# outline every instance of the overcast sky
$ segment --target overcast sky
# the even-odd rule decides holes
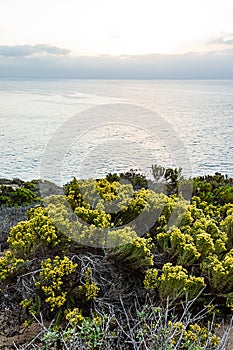
[[[197,78],[210,79],[233,79],[233,0],[225,0],[108,0],[2,0],[1,4],[0,19],[0,77],[83,78],[142,78],[193,79]]]

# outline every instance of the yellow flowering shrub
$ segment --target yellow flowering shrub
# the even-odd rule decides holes
[[[158,274],[158,270],[154,268],[152,269],[148,269],[146,272],[145,278],[144,281],[144,285],[145,289],[151,289],[153,290],[157,288],[159,284]]]
[[[106,228],[111,226],[111,216],[110,214],[106,214],[103,210],[99,211],[100,210],[92,210],[87,208],[81,207],[77,207],[75,210],[75,214],[82,219],[86,223],[95,225],[97,227]]]
[[[214,252],[220,254],[226,250],[226,246],[228,239],[227,235],[218,227],[214,219],[201,218],[203,219],[196,220],[193,226],[191,231],[195,241],[195,243],[203,258]]]
[[[15,255],[24,257],[25,256],[32,254],[37,250],[42,249],[46,247],[54,247],[58,246],[61,242],[61,235],[58,231],[49,217],[45,209],[41,207],[37,207],[29,211],[29,220],[18,223],[15,227],[11,228],[9,236],[8,241],[10,248],[14,251]]]
[[[81,180],[77,180],[75,177],[70,183],[65,186],[65,194],[68,201],[73,211],[74,210],[79,207],[93,210],[97,208],[101,202],[105,207],[105,203],[109,208],[109,203],[118,199],[118,195],[125,186],[120,184],[117,182],[110,183],[105,179],[93,180],[95,179]],[[126,194],[125,190],[123,194]]]
[[[229,252],[220,260],[217,255],[211,255],[206,258],[202,265],[202,270],[206,273],[211,289],[216,292],[221,293],[228,293],[232,292],[233,288],[233,250],[233,249]]]
[[[213,240],[210,234],[209,234],[203,230],[200,229],[196,235],[195,240],[195,244],[199,253],[200,253],[202,258],[203,258],[206,256],[207,256],[215,251],[215,248]]]
[[[162,269],[162,273],[159,277],[156,269],[151,270],[147,270],[144,281],[144,287],[147,289],[158,289],[161,299],[164,300],[168,297],[172,299],[179,297],[182,297],[187,292],[190,298],[194,297],[205,287],[205,283],[202,277],[189,276],[188,271],[181,266],[174,266],[170,263],[166,263]]]
[[[153,259],[151,251],[152,246],[153,246],[150,239],[148,239],[137,237],[139,238],[132,239],[130,243],[123,244],[119,246],[112,250],[111,255],[111,257],[115,259],[116,261],[120,261],[122,263],[127,264],[127,266],[133,269],[142,269],[146,267],[154,265],[153,264]]]
[[[102,198],[107,201],[112,201],[116,199],[117,199],[118,194],[117,187],[118,182],[114,182],[110,183],[107,179],[100,179],[96,181],[96,187],[97,191],[101,197]]]
[[[48,258],[41,263],[41,270],[35,284],[36,293],[29,298],[26,298],[21,301],[21,306],[27,309],[31,315],[36,315],[40,313],[42,309],[55,315],[56,323],[59,323],[61,318],[68,320],[70,324],[74,326],[83,320],[82,311],[82,307],[87,305],[87,303],[96,298],[99,292],[99,288],[93,281],[91,268],[87,268],[82,279],[77,271],[78,267],[78,264],[69,259],[66,255],[64,258],[57,256],[54,258]]]
[[[86,204],[80,189],[80,183],[75,177],[71,182],[66,184],[64,188],[64,192],[67,200],[72,210],[76,210],[74,209],[78,206],[83,206],[85,207],[87,203]]]
[[[93,281],[92,283],[92,271],[90,267],[88,267],[85,272],[85,275],[84,282],[79,288],[80,292],[85,294],[85,299],[89,301],[89,300],[94,299],[96,298],[98,294],[100,289],[99,288]]]
[[[146,188],[104,179],[73,180],[64,187],[65,195],[53,195],[43,199],[44,207],[38,206],[28,212],[28,221],[20,222],[10,230],[8,241],[10,249],[0,259],[0,282],[12,282],[10,277],[18,276],[17,283],[25,278],[24,286],[20,286],[24,299],[21,304],[32,314],[36,314],[42,310],[48,318],[59,314],[62,320],[66,320],[73,326],[89,325],[86,316],[90,314],[93,299],[97,304],[103,295],[108,295],[108,290],[105,290],[102,264],[109,263],[107,276],[119,274],[126,283],[131,270],[132,282],[140,288],[143,282],[145,289],[158,292],[161,300],[183,298],[187,294],[192,299],[206,286],[206,291],[199,303],[205,302],[210,294],[226,301],[228,307],[233,308],[233,208],[232,203],[216,204],[207,194],[202,199],[196,195],[189,203],[182,195],[168,195],[148,189],[153,184],[148,181]],[[185,329],[187,341],[196,341],[195,334],[199,337],[204,336],[197,327]],[[106,281],[106,288],[109,288],[110,281]],[[95,281],[100,281],[101,290]],[[177,329],[183,326],[176,324]]]
[[[65,317],[66,319],[72,327],[76,327],[79,324],[84,320],[81,309],[75,308],[71,310],[69,308],[65,313]]]
[[[53,259],[49,258],[44,261],[42,261],[41,265],[42,269],[40,273],[40,280],[35,285],[40,288],[44,293],[46,298],[45,297],[45,302],[49,304],[52,312],[56,309],[60,309],[64,305],[66,301],[67,291],[64,291],[64,283],[68,275],[69,276],[74,272],[75,272],[78,265],[74,263],[67,257],[64,257],[62,260],[58,255]]]
[[[227,235],[228,239],[228,246],[231,247],[233,246],[233,209],[228,211],[229,215],[228,214],[222,223],[221,222],[221,227]]]
[[[177,264],[180,265],[190,266],[196,261],[198,260],[201,254],[198,251],[197,247],[195,246],[193,237],[189,234],[183,233],[178,228],[174,228],[173,230],[158,234],[157,237],[157,241],[160,247],[170,255],[177,258]]]
[[[11,250],[7,250],[1,258],[0,256],[0,282],[2,282],[13,273],[16,273],[20,266],[21,266],[26,263],[25,262],[24,260],[16,257],[15,256]]]
[[[220,342],[222,340],[214,333],[209,331],[207,327],[201,327],[198,323],[190,324],[187,326],[182,322],[176,322],[168,321],[168,328],[167,333],[172,333],[173,335],[171,341],[174,348],[178,343],[180,349],[186,350],[190,349],[194,349],[194,346],[197,346],[197,349],[200,349],[208,344],[209,347],[212,348],[216,347]],[[182,334],[182,339],[181,337]]]

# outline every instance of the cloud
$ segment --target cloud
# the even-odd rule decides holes
[[[57,78],[98,79],[233,79],[233,49],[204,53],[194,53],[174,55],[161,54],[139,55],[115,56],[82,56],[76,57],[69,55],[49,55],[39,56],[34,55],[29,56],[5,58],[0,56],[0,77],[21,78]]]
[[[215,38],[209,41],[211,42],[208,43],[213,44],[230,45],[233,45],[233,33],[227,33],[229,34],[225,34],[219,37]]]
[[[22,45],[8,46],[4,45],[0,46],[0,56],[11,57],[22,57],[33,56],[52,55],[57,55],[55,56],[65,55],[69,54],[70,50],[65,49],[54,46],[52,46],[45,44],[38,44],[36,45]]]
[[[119,35],[113,34],[108,37],[111,39],[118,39],[121,37]]]

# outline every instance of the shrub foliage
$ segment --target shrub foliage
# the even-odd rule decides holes
[[[7,294],[6,290],[13,282],[18,289],[17,298],[23,310],[22,317],[30,319],[41,315],[49,320],[55,319],[55,332],[69,322],[70,327],[79,329],[80,338],[95,330],[103,335],[100,329],[114,304],[119,315],[124,309],[122,299],[128,300],[129,304],[138,301],[143,305],[148,295],[158,304],[164,305],[169,298],[176,303],[178,313],[182,301],[195,299],[195,308],[199,310],[209,304],[210,296],[221,313],[227,315],[233,308],[233,214],[232,179],[220,174],[193,179],[193,198],[188,202],[178,190],[178,181],[186,182],[181,176],[180,171],[153,166],[154,185],[143,176],[131,171],[123,175],[109,174],[105,179],[73,180],[64,186],[64,195],[48,195],[41,204],[28,211],[28,220],[20,222],[10,230],[8,238],[9,247],[0,259],[0,297],[2,304],[6,303]],[[196,324],[188,324],[184,331],[183,324],[170,320],[168,315],[167,331],[176,329],[177,335],[170,344],[170,350],[179,340],[185,350],[187,344],[196,344],[198,350],[200,338],[207,339],[210,332]],[[21,197],[26,202],[35,201],[37,195],[29,189],[23,188],[13,193],[17,198],[17,204],[21,204]],[[3,188],[0,199],[6,204],[12,205],[14,198],[11,191]],[[100,340],[96,334],[97,339],[90,348],[99,348]],[[118,326],[116,322],[110,321],[113,335]],[[180,340],[180,334],[185,334],[186,343]],[[213,337],[211,342],[217,346],[218,341]],[[93,317],[93,310],[100,312]],[[8,199],[1,198],[7,193]],[[159,186],[164,182],[166,186]]]

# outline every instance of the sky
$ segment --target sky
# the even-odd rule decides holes
[[[0,0],[1,7],[0,16],[0,77],[105,78],[111,78],[168,79],[178,78],[233,79],[233,0],[92,0]]]

